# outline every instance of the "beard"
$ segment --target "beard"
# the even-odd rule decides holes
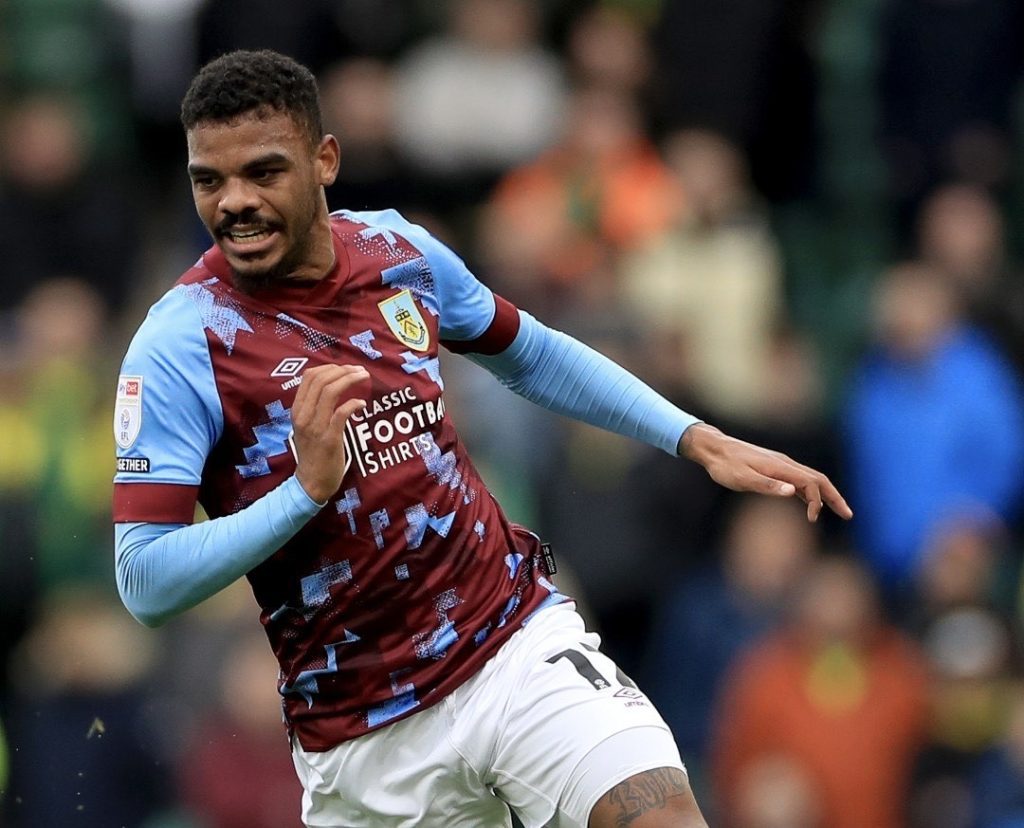
[[[311,199],[305,214],[301,219],[290,222],[292,245],[286,250],[278,261],[262,269],[252,268],[243,272],[231,267],[232,280],[235,287],[244,293],[249,294],[284,284],[294,284],[295,280],[290,278],[292,273],[303,264],[309,251],[310,232],[317,218],[317,204],[315,199]],[[269,229],[282,230],[281,226],[261,221],[258,214],[250,215],[242,214],[237,220],[218,226],[218,233],[229,229],[234,224],[262,224]]]
[[[289,275],[302,261],[305,256],[305,246],[297,244],[286,252],[278,262],[262,270],[252,270],[241,272],[232,267],[231,270],[233,285],[242,292],[250,295],[259,291],[290,282]]]

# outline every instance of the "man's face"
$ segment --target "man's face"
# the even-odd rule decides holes
[[[320,187],[334,181],[338,160],[337,143],[329,135],[314,147],[305,131],[289,114],[271,111],[247,114],[227,122],[201,122],[187,132],[189,171],[197,212],[225,256],[241,286],[258,287],[283,278],[320,278],[333,262],[327,213]]]

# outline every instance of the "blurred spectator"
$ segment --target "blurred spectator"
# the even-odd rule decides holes
[[[879,82],[882,111],[883,145],[890,163],[890,192],[903,211],[904,225],[909,230],[909,219],[923,194],[942,180],[961,180],[985,187],[1006,184],[1011,167],[1011,122],[1013,97],[1023,69],[1024,23],[1021,4],[1014,0],[894,0],[887,4],[878,40],[883,59]]]
[[[849,496],[857,518],[854,527],[861,549],[891,598],[897,598],[910,587],[930,535],[955,514],[987,509],[1006,520],[1018,510],[1024,480],[1024,398],[1008,360],[984,335],[964,320],[949,282],[928,265],[906,264],[891,268],[879,286],[874,312],[878,346],[863,359],[852,383],[845,414],[844,438],[848,460]]]
[[[559,143],[533,162],[513,170],[500,183],[484,210],[478,244],[481,258],[500,285],[511,285],[510,296],[541,315],[547,305],[555,312],[596,271],[610,267],[612,253],[638,248],[665,230],[683,207],[683,194],[645,134],[636,102],[631,97],[605,88],[587,87],[574,92],[568,108],[565,131]]]
[[[452,0],[448,31],[415,47],[399,61],[397,72],[397,139],[400,150],[424,176],[448,181],[452,195],[468,203],[476,201],[503,170],[527,160],[554,141],[560,126],[565,99],[563,72],[556,57],[541,47],[539,39],[539,8],[535,0]]]
[[[743,157],[737,148],[717,133],[689,130],[673,134],[665,143],[665,158],[687,201],[688,210],[677,217],[677,221],[624,260],[621,270],[622,291],[631,310],[659,344],[659,376],[674,370],[688,377],[699,400],[712,414],[737,422],[752,422],[761,418],[768,390],[775,381],[768,370],[772,340],[782,309],[781,257],[764,212],[750,186]]]
[[[6,801],[12,828],[74,825],[83,828],[139,828],[166,809],[170,793],[166,759],[159,751],[158,722],[149,717],[146,679],[155,655],[153,638],[127,616],[112,595],[89,591],[63,591],[52,592],[35,628],[25,642],[24,655],[16,675],[18,695],[10,723],[9,739],[13,765],[10,791]]]
[[[536,481],[540,522],[545,540],[551,541],[557,557],[566,562],[579,579],[582,595],[591,609],[595,626],[603,637],[603,647],[629,675],[636,674],[642,654],[636,643],[646,638],[650,622],[652,595],[681,562],[677,546],[655,548],[641,529],[640,515],[652,483],[641,471],[643,457],[659,450],[640,446],[627,439],[573,420],[559,419],[557,434],[547,458],[543,476]],[[595,317],[588,329],[574,328],[574,333],[584,330],[583,339],[604,354],[628,365],[626,345],[631,334],[627,324],[615,328],[607,317]],[[604,330],[597,333],[597,318],[604,320]],[[678,520],[680,509],[672,516]]]
[[[1017,828],[1024,824],[1024,696],[1019,695],[1015,700],[1011,719],[999,744],[982,757],[978,763],[972,781],[975,828]]]
[[[197,66],[196,17],[205,0],[103,0],[124,33],[126,76],[141,163],[138,170],[137,185],[154,184],[168,186],[168,175],[175,174],[180,179],[185,156],[179,120],[181,96]]]
[[[745,497],[738,502],[727,528],[719,565],[689,575],[659,601],[641,683],[671,727],[687,765],[691,781],[699,789],[711,731],[711,716],[724,674],[739,652],[778,623],[817,550],[816,536],[801,510],[790,501]]]
[[[34,500],[43,451],[43,437],[23,403],[23,377],[14,368],[11,352],[14,345],[8,345],[0,359],[0,380],[5,390],[0,396],[0,722],[8,710],[9,658],[29,625],[38,594],[38,517]]]
[[[642,95],[650,78],[652,59],[645,32],[636,19],[623,9],[605,3],[595,5],[582,13],[572,23],[567,43],[569,68],[577,86],[594,85],[613,89],[629,95]]]
[[[796,763],[783,756],[767,756],[750,762],[742,771],[737,785],[734,828],[826,828],[821,819],[821,807],[819,796],[806,772]]]
[[[341,148],[341,161],[338,177],[327,190],[328,203],[332,209],[351,209],[355,210],[392,208],[406,210],[420,205],[424,194],[408,166],[397,150],[395,128],[395,94],[393,70],[382,61],[371,58],[357,58],[336,65],[326,72],[320,84],[325,131],[335,134]]]
[[[971,319],[995,336],[1020,369],[1024,369],[1024,285],[1020,271],[1009,259],[1005,234],[1005,221],[994,198],[984,189],[969,185],[953,184],[937,189],[923,204],[917,226],[919,255],[927,263],[941,270],[954,284]]]
[[[809,783],[808,808],[815,799],[820,803],[820,825],[830,828],[896,828],[905,824],[905,804],[912,763],[926,733],[926,677],[923,661],[914,645],[882,622],[868,575],[851,560],[834,558],[817,561],[794,604],[792,621],[782,630],[758,642],[741,658],[727,680],[718,713],[714,765],[720,820],[714,824],[731,827],[741,824],[738,809],[740,786],[754,764],[776,756],[788,761]]]
[[[200,66],[220,55],[236,49],[272,49],[289,55],[317,74],[346,55],[346,44],[331,0],[290,0],[286,3],[269,0],[206,0],[198,19],[198,62]]]
[[[6,95],[54,94],[75,102],[85,131],[90,137],[98,159],[106,163],[123,165],[130,146],[130,113],[125,70],[127,55],[122,31],[104,0],[5,0],[0,6],[0,32],[3,38],[0,66],[0,86]]]
[[[40,95],[20,100],[3,121],[0,136],[0,258],[5,263],[0,279],[0,314],[11,311],[38,282],[69,273],[79,274],[113,308],[121,308],[128,298],[139,245],[135,212],[126,194],[128,164],[112,169],[99,166],[78,108],[68,99]]]
[[[929,741],[918,760],[910,807],[912,828],[971,828],[976,825],[971,787],[972,776],[979,757],[1001,738],[1021,688],[1011,675],[1012,660],[1011,643],[1006,624],[993,613],[980,607],[959,607],[937,617],[925,632],[923,641],[931,667],[931,688],[932,724]]]
[[[759,190],[774,201],[809,194],[815,165],[814,118],[815,81],[808,47],[809,31],[819,0],[721,0],[710,4],[701,0],[664,0],[654,32],[658,112],[671,128],[707,128],[719,132],[737,144],[751,160],[753,176]]]
[[[949,521],[941,522],[931,534],[923,553],[917,577],[917,594],[913,602],[919,615],[914,626],[921,634],[929,624],[949,611],[964,607],[1008,609],[1013,600],[1012,592],[1002,584],[1011,580],[1009,570],[1017,565],[1008,547],[1009,536],[1006,526],[992,514],[981,512],[974,514],[956,514]]]
[[[63,278],[37,284],[18,311],[20,378],[14,396],[20,410],[19,430],[24,434],[25,442],[12,448],[30,470],[36,530],[36,566],[42,589],[47,590],[59,584],[86,581],[109,586],[114,573],[111,554],[110,501],[112,486],[110,408],[99,379],[105,366],[100,351],[107,310],[96,292],[79,279]]]
[[[197,725],[182,756],[179,771],[185,804],[205,828],[299,828],[302,790],[293,769],[288,741],[281,720],[281,701],[276,691],[277,663],[262,631],[246,627],[248,632],[240,633],[220,667],[219,705]]]

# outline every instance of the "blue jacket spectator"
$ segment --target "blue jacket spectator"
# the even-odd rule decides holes
[[[848,474],[860,547],[890,595],[911,583],[930,533],[958,512],[987,510],[1009,519],[1019,504],[1024,483],[1024,403],[1019,382],[1008,360],[984,334],[961,321],[951,286],[936,271],[917,264],[894,267],[881,284],[875,313],[882,346],[864,360],[849,397],[844,434],[849,464]]]

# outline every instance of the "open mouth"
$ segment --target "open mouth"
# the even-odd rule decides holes
[[[255,228],[251,229],[236,229],[223,231],[222,235],[237,245],[246,245],[255,244],[269,238],[272,232],[269,228]]]
[[[260,258],[270,254],[277,244],[278,231],[274,227],[264,226],[235,226],[228,229],[219,230],[219,243],[222,249],[227,255],[236,257],[241,260]]]

